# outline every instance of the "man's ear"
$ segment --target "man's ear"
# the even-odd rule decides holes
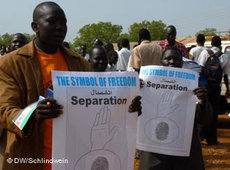
[[[37,23],[33,21],[31,24],[31,26],[34,32],[37,33],[38,31],[38,24]]]

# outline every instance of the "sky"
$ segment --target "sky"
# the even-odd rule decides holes
[[[149,0],[52,0],[61,6],[65,12],[67,20],[68,31],[66,37],[66,41],[72,42],[77,35],[78,30],[87,24],[97,23],[101,21],[104,22],[109,22],[123,26],[123,33],[129,32],[128,31],[129,26],[136,22],[141,22],[144,20],[150,21],[155,20],[160,20],[167,25],[174,25],[177,29],[177,37],[179,38],[196,35],[195,33],[206,28],[215,28],[219,31],[226,31],[230,30],[230,0]],[[0,19],[1,23],[0,30],[0,35],[7,33],[11,34],[19,32],[33,34],[31,27],[32,15],[33,11],[37,4],[45,1],[39,0],[3,0],[0,6]]]

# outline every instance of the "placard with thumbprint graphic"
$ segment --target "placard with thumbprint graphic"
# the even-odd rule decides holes
[[[78,159],[75,164],[75,170],[80,170],[84,169],[84,167],[88,167],[88,168],[85,169],[89,169],[90,168],[87,166],[91,166],[90,170],[110,170],[114,169],[121,170],[121,161],[119,156],[114,151],[108,150],[110,149],[105,146],[114,139],[114,137],[118,130],[118,126],[111,127],[110,122],[111,124],[111,112],[109,108],[108,107],[104,107],[100,109],[100,110],[96,115],[94,122],[91,129],[90,138],[91,147],[89,152],[85,154]]]
[[[56,72],[52,75],[56,82],[53,82],[54,88],[54,96],[64,108],[64,112],[60,118],[54,120],[53,137],[53,158],[64,158],[68,160],[68,164],[62,165],[52,165],[52,169],[59,170],[124,170],[133,169],[136,144],[136,139],[137,113],[129,114],[128,110],[132,100],[139,94],[139,79],[137,73],[129,72],[108,72],[102,73],[84,72]]]
[[[142,78],[145,84],[141,90],[142,100],[142,115],[138,119],[137,148],[141,150],[168,155],[185,156],[189,155],[192,136],[195,113],[196,98],[191,91],[198,86],[198,77],[197,73],[191,70],[159,66],[146,66],[141,68],[140,74],[140,78]]]

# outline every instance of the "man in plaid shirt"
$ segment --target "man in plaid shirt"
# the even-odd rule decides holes
[[[180,50],[182,54],[182,56],[188,58],[188,53],[186,47],[182,44],[178,42],[174,39],[176,39],[176,33],[177,35],[176,29],[173,25],[169,25],[166,29],[166,33],[167,39],[163,40],[158,42],[158,45],[160,45],[162,49],[163,50],[164,50],[168,47],[172,47],[174,46]]]

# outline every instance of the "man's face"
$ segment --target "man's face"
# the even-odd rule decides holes
[[[96,48],[94,48],[91,54],[90,62],[91,64],[92,71],[99,72],[104,72],[106,70],[108,63],[107,57],[105,53],[102,49]]]
[[[11,43],[11,51],[15,50],[23,46],[27,43],[27,40],[22,35],[16,34],[17,35],[13,36]]]
[[[37,27],[33,28],[36,33],[38,41],[40,43],[52,46],[60,46],[62,43],[65,37],[67,31],[67,27],[66,23],[67,21],[64,12],[61,8],[55,6],[51,6],[47,5],[48,6],[43,6],[43,7],[38,13],[37,21],[34,21]]]
[[[166,30],[166,35],[169,45],[171,45],[171,46],[175,44],[176,32],[176,30],[170,27],[169,26]]]
[[[170,50],[168,50],[165,52],[163,57],[162,58],[161,62],[163,66],[177,67],[180,68],[182,67],[183,63],[182,57],[177,51],[169,49]]]

